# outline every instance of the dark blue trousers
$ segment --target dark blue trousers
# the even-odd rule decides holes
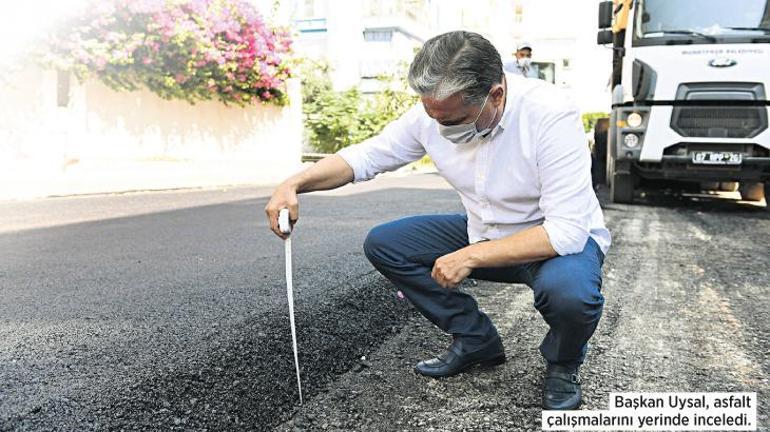
[[[433,265],[437,258],[469,245],[467,233],[467,216],[460,214],[446,215],[429,215],[408,217],[374,227],[369,233],[364,244],[365,254],[375,268],[399,288],[421,314],[445,332],[463,339],[468,346],[477,345],[496,335],[498,331],[487,315],[479,310],[476,299],[459,289],[447,289],[440,286],[430,276]],[[604,299],[600,291],[602,282],[601,273],[604,255],[595,241],[590,237],[581,253],[554,257],[546,260],[499,268],[483,268],[472,271],[471,278],[498,282],[524,283],[534,291],[534,306],[541,314],[550,328],[540,346],[540,351],[548,362],[567,365],[582,364],[586,353],[587,342],[594,332],[602,313]]]

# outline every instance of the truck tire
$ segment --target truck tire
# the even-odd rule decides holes
[[[721,182],[720,185],[719,190],[721,191],[732,192],[736,192],[738,189],[738,182]]]
[[[614,109],[610,114],[610,118],[608,128],[607,139],[605,149],[605,176],[604,180],[607,187],[610,187],[612,182],[612,176],[615,171],[615,164],[614,162],[616,150],[616,122],[617,110]]]
[[[633,199],[634,184],[635,180],[633,174],[613,173],[611,177],[610,194],[610,198],[613,203],[632,203]]]
[[[605,185],[608,187],[612,186],[611,185],[613,172],[614,170],[614,164],[609,153],[608,153],[605,171]]]
[[[741,196],[741,199],[747,201],[760,201],[763,196],[763,187],[762,183],[741,183],[739,187],[739,191]]]
[[[770,211],[770,180],[764,182],[764,194],[766,206],[766,210]]]
[[[592,170],[594,184],[606,184],[607,160],[607,150],[609,134],[609,118],[598,119],[594,127],[594,161],[596,165]]]

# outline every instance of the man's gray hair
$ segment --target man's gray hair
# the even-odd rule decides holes
[[[408,77],[409,86],[421,95],[425,95],[438,100],[442,100],[460,91],[464,102],[470,104],[481,104],[494,84],[500,83],[503,74],[502,61],[499,53],[489,41],[479,34],[465,31],[454,31],[436,36],[427,41],[418,52],[410,66]]]

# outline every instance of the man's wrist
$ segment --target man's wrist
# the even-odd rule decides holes
[[[284,182],[284,187],[288,188],[291,192],[298,193],[300,190],[301,183],[299,179],[295,178],[290,178]]]
[[[472,269],[483,267],[482,257],[480,253],[481,244],[476,243],[470,245],[465,248],[465,254],[464,265],[469,268]]]

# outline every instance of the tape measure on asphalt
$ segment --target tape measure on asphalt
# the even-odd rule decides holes
[[[289,236],[284,240],[285,246],[285,275],[287,287],[287,297],[288,301],[290,322],[293,350],[300,405],[303,403],[302,390],[299,364],[294,309],[292,269],[291,236],[291,226],[288,209],[282,209],[279,213],[279,230]]]

